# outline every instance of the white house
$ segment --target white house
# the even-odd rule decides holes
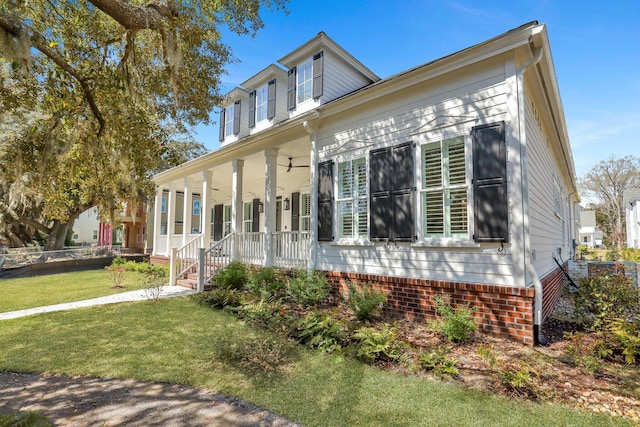
[[[627,241],[627,247],[636,249],[640,248],[640,188],[633,188],[626,191],[623,196],[626,219]]]
[[[592,248],[602,245],[602,231],[597,228],[595,211],[591,210],[580,210],[580,222],[581,226],[579,230],[579,244]]]
[[[82,212],[74,222],[72,229],[72,239],[76,244],[85,245],[90,245],[98,243],[100,219],[98,211],[96,207],[92,207]]]
[[[201,259],[197,286],[208,286],[212,269],[233,259],[285,268],[299,267],[323,271],[339,287],[347,280],[367,281],[389,292],[389,307],[413,318],[433,315],[431,300],[434,293],[450,293],[453,303],[470,303],[477,307],[476,320],[484,330],[532,343],[539,338],[539,326],[552,309],[561,289],[562,274],[556,263],[570,258],[577,233],[574,203],[578,203],[574,165],[545,25],[532,22],[469,48],[382,79],[322,32],[245,82],[229,93],[220,117],[221,148],[155,176],[157,191],[155,204],[153,262],[170,262],[177,278],[197,268],[186,260]]]

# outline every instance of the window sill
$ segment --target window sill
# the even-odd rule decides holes
[[[375,244],[367,239],[357,239],[359,240],[351,239],[340,239],[331,243],[332,246],[347,246],[358,247],[356,246],[364,247],[375,246],[373,245]]]
[[[482,244],[469,240],[462,239],[442,238],[437,239],[426,239],[420,240],[416,242],[411,245],[413,247],[436,247],[443,248],[441,247],[450,248],[480,248]]]

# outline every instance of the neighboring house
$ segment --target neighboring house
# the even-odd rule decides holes
[[[597,228],[596,221],[596,213],[592,210],[580,210],[580,217],[579,242],[580,245],[585,245],[589,248],[598,247],[602,245],[602,231]]]
[[[627,237],[627,247],[636,249],[640,248],[640,188],[633,188],[626,191],[623,196],[624,208],[625,206]]]
[[[146,216],[143,204],[138,205],[136,209],[132,212],[131,208],[125,203],[122,210],[116,214],[118,224],[115,228],[110,222],[101,222],[97,207],[91,208],[82,213],[74,223],[73,230],[73,239],[76,244],[86,245],[109,246],[120,246],[127,249],[131,252],[142,252],[145,246],[146,232]]]
[[[100,219],[99,218],[99,214],[97,208],[93,207],[82,212],[74,222],[72,229],[72,240],[78,245],[93,245],[98,243]]]
[[[152,263],[170,262],[181,276],[185,259],[197,257],[197,247],[208,248],[203,262],[210,264],[197,285],[204,288],[211,270],[234,259],[285,268],[301,267],[325,272],[331,281],[343,289],[347,280],[369,282],[388,292],[388,306],[412,318],[433,316],[432,296],[437,293],[448,293],[455,304],[469,303],[476,307],[476,320],[483,330],[532,344],[538,337],[539,327],[552,310],[562,284],[562,272],[556,263],[572,257],[577,232],[575,171],[546,28],[533,22],[474,46],[382,80],[322,32],[279,60],[281,67],[272,64],[229,93],[220,117],[220,149],[154,176],[156,191]]]

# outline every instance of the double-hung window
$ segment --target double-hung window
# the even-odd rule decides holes
[[[366,239],[368,236],[368,212],[367,208],[368,204],[367,189],[367,164],[365,158],[361,158],[338,163],[338,195],[337,202],[338,224],[338,234],[340,238],[347,239]]]
[[[243,232],[247,233],[253,231],[252,227],[253,223],[253,202],[247,202],[243,204]]]
[[[468,223],[467,200],[468,189],[466,173],[465,148],[464,137],[457,137],[433,143],[425,144],[422,148],[421,155],[423,180],[421,194],[422,199],[424,238],[468,238]]]
[[[223,210],[223,236],[227,236],[227,235],[231,234],[231,205],[224,205]]]
[[[232,104],[226,108],[224,116],[225,120],[224,127],[225,130],[224,135],[226,136],[230,136],[234,134],[234,114],[235,106],[236,105]]]
[[[265,86],[257,90],[256,91],[256,105],[255,110],[256,118],[256,123],[260,122],[268,118],[267,114],[268,98],[268,89],[266,84]]]
[[[297,68],[297,102],[298,104],[311,99],[313,90],[313,62],[314,61],[310,60],[305,63]]]
[[[300,195],[300,231],[310,231],[311,211],[311,201],[309,193],[304,193]]]

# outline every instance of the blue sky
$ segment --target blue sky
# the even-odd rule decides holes
[[[253,38],[225,32],[223,36],[239,62],[228,65],[222,88],[224,94],[322,31],[323,31],[382,78],[439,58],[501,34],[513,28],[534,20],[547,25],[554,62],[574,157],[577,176],[581,177],[600,161],[611,156],[640,155],[640,0],[613,0],[605,2],[589,0],[487,1],[468,0],[438,1],[405,1],[291,0],[288,16],[281,12],[263,12],[265,27]],[[219,148],[217,123],[207,128],[199,127],[195,138],[211,150]]]

